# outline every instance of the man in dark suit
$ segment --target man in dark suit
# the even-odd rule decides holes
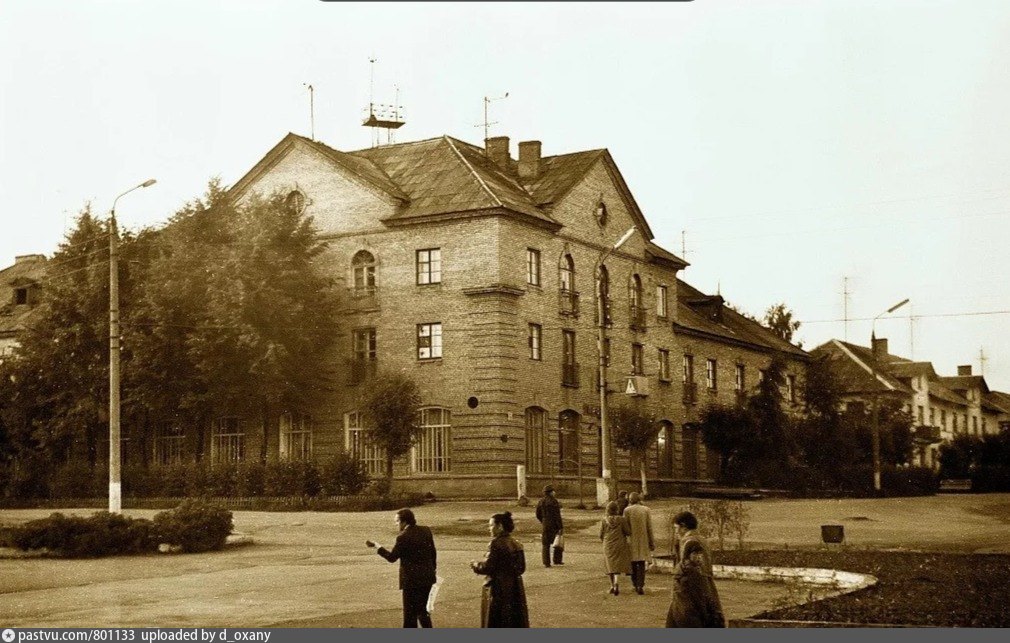
[[[552,563],[551,552],[551,547],[557,535],[563,533],[563,525],[560,504],[554,496],[554,488],[548,484],[544,489],[544,495],[536,507],[536,518],[542,523],[542,561],[545,567],[551,567]],[[563,547],[554,547],[553,564],[558,565],[563,565]]]
[[[432,585],[436,582],[436,550],[431,531],[428,527],[418,526],[413,512],[409,509],[401,509],[394,515],[399,532],[394,546],[391,551],[372,541],[365,541],[368,547],[377,548],[377,553],[391,563],[400,560],[399,579],[399,586],[402,591],[403,603],[403,628],[417,627],[432,628],[432,622],[427,609],[427,602]]]

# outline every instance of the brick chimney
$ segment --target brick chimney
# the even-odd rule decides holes
[[[485,152],[487,157],[502,171],[506,173],[511,173],[510,162],[509,137],[505,136],[498,136],[485,139]]]
[[[959,365],[957,368],[957,372],[958,376],[972,376],[972,365]]]
[[[541,157],[541,141],[525,141],[518,144],[518,173],[520,178],[526,180],[532,180],[537,178],[540,173]]]
[[[888,338],[872,338],[872,352],[874,359],[880,359],[886,357],[888,354]]]

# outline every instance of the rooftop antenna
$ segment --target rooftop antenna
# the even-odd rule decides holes
[[[380,130],[386,130],[386,144],[392,144],[394,140],[394,131],[405,124],[402,114],[402,108],[399,104],[399,89],[396,85],[395,104],[377,104],[374,99],[374,71],[377,60],[374,56],[369,58],[370,66],[370,94],[367,115],[361,124],[372,129],[372,146],[377,148],[380,144]]]
[[[985,355],[984,351],[984,347],[980,347],[979,353],[980,373],[981,377],[985,375],[985,365],[988,359]]]
[[[843,307],[844,337],[845,341],[848,341],[849,314],[848,313],[849,297],[851,293],[848,288],[848,277],[843,275]]]
[[[314,130],[314,88],[312,84],[302,83],[308,90],[310,98],[310,136],[311,140],[315,141]]]
[[[489,137],[490,126],[498,124],[498,121],[492,122],[489,121],[489,107],[490,103],[503,100],[509,97],[509,92],[505,92],[504,96],[496,97],[490,97],[486,96],[483,98],[484,108],[484,119],[482,124],[475,125],[475,127],[479,127],[483,126],[484,130],[484,140],[486,141]]]
[[[914,360],[914,338],[915,326],[917,319],[913,311],[913,307],[910,303],[909,308],[909,331],[910,353],[909,357]]]

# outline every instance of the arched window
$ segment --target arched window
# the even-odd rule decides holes
[[[659,423],[660,426],[655,447],[656,467],[657,473],[659,477],[667,478],[673,476],[673,426],[669,421],[663,420]]]
[[[546,473],[547,440],[546,431],[546,423],[547,413],[544,409],[537,407],[528,407],[525,412],[525,433],[526,465],[528,474],[539,474]]]
[[[602,301],[604,312],[604,319],[606,326],[611,324],[610,302],[609,289],[610,284],[609,273],[605,265],[600,265],[598,271],[597,295],[598,299]],[[597,317],[599,317],[599,311],[597,311]],[[599,318],[596,322],[599,323]]]
[[[559,266],[559,281],[561,293],[571,293],[575,292],[575,267],[574,260],[570,254],[565,254],[561,259]]]
[[[386,474],[385,450],[373,444],[369,436],[370,430],[364,426],[363,413],[353,411],[344,415],[345,433],[345,450],[353,458],[363,463],[369,476],[380,476]]]
[[[559,415],[558,434],[558,472],[565,474],[574,474],[578,472],[580,458],[579,441],[580,416],[575,410],[565,410]]]
[[[354,291],[359,292],[368,292],[375,290],[375,260],[373,255],[364,249],[355,254],[352,260]]]
[[[306,204],[306,199],[304,194],[299,190],[296,189],[289,192],[285,199],[285,204],[287,208],[296,214],[300,214],[304,211]]]
[[[642,304],[642,281],[638,274],[633,274],[629,283],[629,300],[633,308],[641,308]]]
[[[418,424],[421,431],[414,448],[414,471],[421,473],[443,473],[451,471],[451,419],[449,409],[437,408],[422,408],[418,414]]]

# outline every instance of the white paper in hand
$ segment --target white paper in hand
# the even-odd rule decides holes
[[[438,594],[444,580],[441,576],[436,576],[436,582],[432,586],[430,590],[426,606],[426,610],[430,613],[434,611],[435,606]]]

